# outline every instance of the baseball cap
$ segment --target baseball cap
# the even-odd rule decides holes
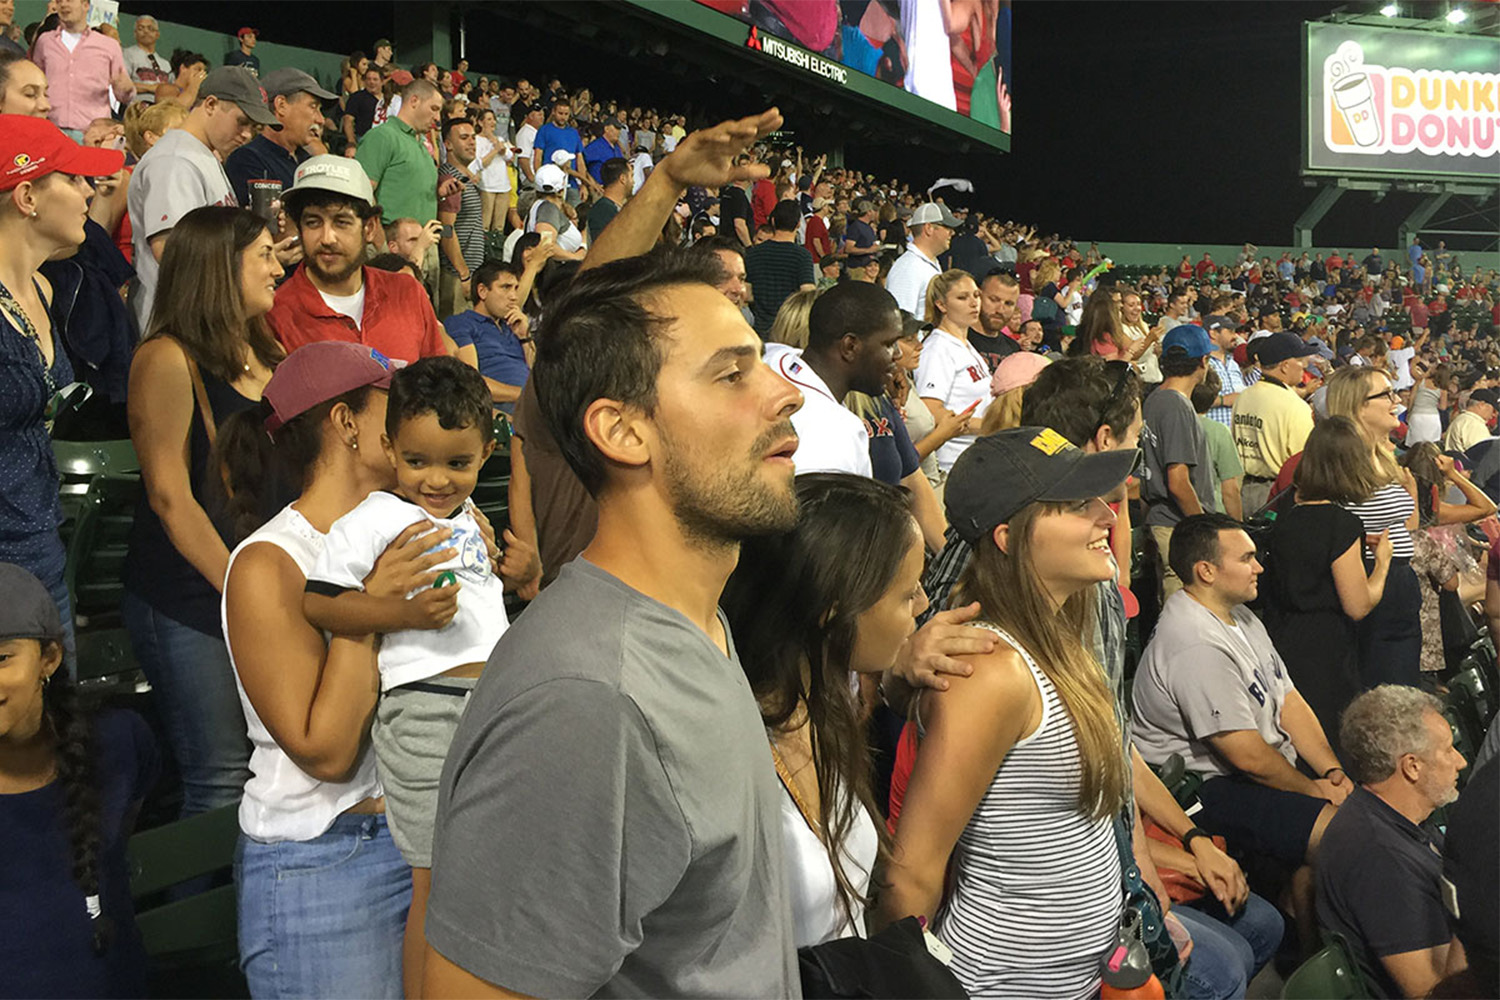
[[[411,72],[403,69],[397,69],[392,72],[391,77],[391,81],[398,87],[404,87],[413,82],[414,78]]]
[[[222,66],[210,71],[204,78],[199,88],[199,97],[212,97],[233,102],[256,123],[279,130],[281,125],[267,105],[267,93],[255,75],[245,68],[237,66]]]
[[[924,224],[935,223],[951,229],[959,228],[961,224],[942,204],[929,202],[917,207],[909,219],[912,226]]]
[[[236,34],[236,37],[242,37],[247,34],[250,34],[258,36],[260,33],[258,29],[246,26],[239,29]]]
[[[1183,324],[1175,327],[1165,335],[1162,342],[1164,354],[1175,348],[1188,357],[1200,358],[1212,354],[1214,347],[1205,330],[1200,326],[1192,324]]]
[[[572,162],[575,158],[576,154],[565,149],[557,149],[551,154],[550,162],[559,166],[563,167]]]
[[[320,87],[314,77],[305,71],[292,67],[285,67],[271,72],[260,78],[260,85],[266,92],[268,106],[274,97],[306,92],[322,100],[336,100],[336,95]]]
[[[1226,316],[1216,314],[1205,317],[1203,324],[1204,328],[1209,331],[1227,327],[1233,329],[1237,328],[1237,324],[1233,320]]]
[[[298,348],[279,363],[263,391],[263,397],[272,412],[264,419],[267,433],[273,433],[289,421],[318,405],[350,391],[367,386],[389,389],[394,368],[401,367],[402,362],[393,362],[374,349],[360,344],[338,341],[320,341]]]
[[[1134,467],[1138,453],[1132,449],[1093,453],[1084,452],[1052,428],[1032,426],[1015,428],[978,438],[954,463],[945,487],[945,504],[949,521],[962,540],[975,547],[999,525],[1007,522],[1023,508],[1038,501],[1063,502],[1086,500],[1107,494],[1124,481]]]
[[[322,154],[303,161],[295,170],[293,184],[283,197],[289,216],[295,218],[300,214],[292,207],[299,195],[311,191],[326,191],[345,196],[372,206],[376,203],[373,188],[363,167],[356,159],[330,154]]]
[[[6,596],[0,603],[0,641],[25,638],[42,639],[61,639],[64,633],[56,601],[36,576],[26,569],[16,564],[0,562],[0,592]]]
[[[818,211],[820,210],[829,204],[829,199],[821,197],[815,197],[811,199],[811,207],[813,211]]]
[[[862,215],[874,210],[876,208],[871,200],[862,198],[855,202],[853,207],[856,215]]]
[[[1495,408],[1500,410],[1500,392],[1492,388],[1481,388],[1472,392],[1469,398],[1471,403],[1476,401],[1486,403]]]
[[[567,176],[560,167],[552,163],[547,163],[535,171],[535,185],[538,190],[548,193],[555,193],[563,191],[567,184]]]
[[[1297,335],[1287,332],[1275,332],[1268,337],[1262,338],[1257,348],[1257,358],[1262,368],[1271,368],[1289,359],[1308,357],[1319,354],[1317,347],[1307,344]]]
[[[377,50],[383,47],[389,47],[393,48],[392,42],[387,38],[379,38],[374,41],[372,49]]]
[[[81,146],[46,119],[22,115],[0,115],[0,191],[10,191],[24,181],[37,179],[55,172],[88,177],[108,176],[119,171],[125,162],[123,151]]]
[[[1012,389],[1030,385],[1051,361],[1042,355],[1027,351],[1022,351],[1005,356],[997,366],[991,380],[991,394],[998,395]]]

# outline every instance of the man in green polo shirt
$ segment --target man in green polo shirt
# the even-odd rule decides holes
[[[356,156],[374,186],[384,225],[402,218],[413,218],[424,226],[436,219],[438,196],[452,192],[439,190],[437,161],[423,139],[441,118],[443,99],[437,87],[422,77],[408,83],[401,93],[401,104],[397,115],[369,131],[359,145]],[[424,279],[430,290],[435,286],[437,255],[433,245],[423,266]],[[446,179],[443,186],[456,186],[457,180]]]

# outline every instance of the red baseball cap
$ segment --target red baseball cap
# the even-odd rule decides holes
[[[239,29],[235,37],[242,37],[246,34],[252,34],[257,36],[261,33],[255,28],[246,26]]]
[[[81,146],[68,137],[55,125],[43,118],[21,115],[0,115],[0,191],[9,191],[24,181],[37,179],[56,171],[74,176],[101,177],[117,173],[125,163],[123,151]]]
[[[267,433],[273,433],[289,421],[316,406],[350,391],[367,386],[389,389],[394,369],[404,363],[390,360],[374,349],[357,343],[338,341],[324,341],[306,345],[294,351],[278,365],[263,391],[263,397],[273,412],[264,420]]]

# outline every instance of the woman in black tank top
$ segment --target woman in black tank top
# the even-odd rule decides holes
[[[196,209],[184,216],[168,234],[154,310],[131,367],[128,405],[131,434],[141,463],[144,492],[133,527],[125,568],[122,610],[137,658],[149,679],[183,783],[183,816],[238,802],[247,772],[248,748],[243,717],[222,636],[218,604],[230,553],[213,516],[223,484],[210,468],[209,455],[220,424],[233,414],[256,405],[273,368],[284,354],[263,319],[274,303],[275,285],[283,273],[264,222],[244,210],[216,206]]]

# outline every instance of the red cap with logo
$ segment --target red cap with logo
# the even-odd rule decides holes
[[[77,176],[94,177],[108,176],[118,172],[124,164],[123,151],[80,146],[47,119],[20,115],[0,115],[0,191],[10,191],[24,181],[34,180],[55,172]]]
[[[294,351],[278,365],[263,391],[263,398],[271,411],[265,419],[266,431],[273,433],[290,420],[320,404],[365,385],[388,390],[394,369],[404,364],[386,358],[376,350],[356,343],[337,341],[322,341],[306,345]]]

